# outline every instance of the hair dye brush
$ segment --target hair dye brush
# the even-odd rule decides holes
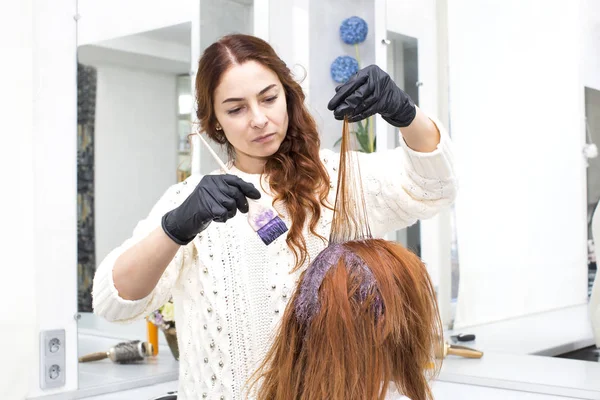
[[[120,343],[105,352],[97,352],[86,355],[79,358],[79,362],[83,363],[85,362],[96,361],[108,358],[115,363],[124,364],[141,361],[153,354],[153,346],[149,342],[132,341]]]
[[[247,198],[249,207],[248,216],[248,221],[253,230],[257,232],[262,241],[267,245],[271,244],[275,240],[289,230],[285,223],[278,215],[277,211],[272,206],[268,206],[262,202]],[[218,156],[202,136],[197,134],[202,142],[218,164],[226,173],[230,173],[229,169]]]

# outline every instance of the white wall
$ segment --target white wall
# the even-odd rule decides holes
[[[184,74],[189,72],[190,56],[190,46],[186,44],[181,44],[159,40],[150,39],[141,35],[135,35],[105,41],[91,45],[78,46],[78,57],[81,63],[95,64],[100,63],[110,63],[133,68],[177,74]]]
[[[584,81],[584,85],[600,91],[600,1],[596,0],[584,0],[584,14],[588,23],[585,24],[584,39]]]
[[[51,3],[34,2],[34,11],[34,121],[33,125],[34,139],[33,156],[36,192],[34,205],[37,321],[39,331],[65,328],[67,341],[66,356],[66,385],[57,391],[72,390],[77,387],[77,350],[75,345],[77,330],[75,318],[77,291],[77,263],[76,248],[77,244],[76,167],[76,90],[75,86],[76,62],[74,48],[76,41],[76,25],[73,19],[75,5],[73,1],[65,0]],[[35,368],[31,373],[31,386],[29,396],[43,393],[39,388],[39,369]]]
[[[160,0],[105,0],[101,1],[93,0],[78,0],[78,13],[81,17],[78,34],[78,45],[92,44],[102,41],[178,24],[191,21],[192,2],[198,0],[171,0],[167,2]]]
[[[0,301],[5,306],[0,317],[0,341],[11,345],[5,346],[0,373],[0,398],[23,399],[31,387],[30,372],[37,366],[37,351],[36,347],[37,329],[35,270],[35,253],[32,249],[35,243],[34,204],[34,197],[36,193],[33,155],[31,151],[15,151],[19,149],[31,149],[34,144],[33,129],[33,39],[33,17],[32,0],[0,3],[0,50],[4,60],[0,83],[0,130],[8,134],[0,134],[0,180],[3,186],[2,194],[11,192],[18,195],[1,196],[0,204],[3,210],[3,222],[8,229],[4,229],[0,235],[0,249],[3,259],[2,272],[11,275],[10,279],[3,280],[0,292]]]
[[[584,141],[583,73],[581,67],[581,33],[582,19],[580,1],[566,0],[497,1],[453,0],[449,2],[450,107],[453,138],[456,144],[461,186],[456,204],[460,281],[456,326],[472,325],[586,302],[587,282],[585,171],[582,149]]]
[[[1,341],[5,343],[0,383],[0,398],[19,399],[42,394],[39,388],[39,331],[50,329],[65,329],[67,344],[66,386],[44,393],[53,393],[77,388],[76,323],[73,317],[76,311],[77,286],[76,279],[76,136],[75,115],[76,103],[75,72],[75,2],[64,0],[50,3],[26,1],[2,2],[0,6],[0,44],[3,62],[2,85],[0,127],[3,133],[0,140],[0,180],[3,186],[2,202],[4,231],[2,235],[3,271],[6,277],[1,290],[3,308],[0,331]]]
[[[95,144],[95,204],[96,256],[98,264],[113,249],[130,236],[137,222],[146,216],[154,204],[169,186],[176,183],[177,155],[177,113],[176,80],[173,75],[123,68],[118,66],[100,65],[98,69]]]

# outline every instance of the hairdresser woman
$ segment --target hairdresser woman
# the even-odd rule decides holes
[[[143,318],[173,297],[180,356],[179,399],[242,399],[244,394],[244,385],[264,355],[302,270],[326,245],[333,214],[339,155],[329,150],[321,150],[316,124],[304,105],[304,93],[285,64],[264,40],[245,35],[225,36],[206,49],[200,60],[196,78],[197,116],[206,135],[228,149],[230,174],[215,173],[201,177],[194,176],[167,189],[145,219],[139,222],[131,237],[107,256],[97,270],[93,288],[93,306],[96,313],[111,321],[126,322]],[[336,91],[328,106],[337,120],[349,115],[350,121],[358,121],[378,112],[389,124],[399,127],[404,140],[398,149],[360,156],[360,166],[371,231],[375,237],[397,230],[434,215],[453,201],[456,191],[450,139],[441,127],[432,122],[390,78],[386,73],[373,65],[360,71]],[[290,230],[267,246],[247,222],[248,198],[272,202]]]

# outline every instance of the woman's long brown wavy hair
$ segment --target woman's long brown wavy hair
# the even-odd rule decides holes
[[[436,359],[436,353],[443,345],[442,327],[433,286],[424,263],[414,254],[397,243],[370,238],[362,191],[355,183],[360,181],[359,171],[355,171],[356,161],[348,148],[349,133],[345,122],[343,134],[339,184],[335,207],[336,214],[328,247],[315,258],[301,276],[300,282],[288,304],[274,341],[260,367],[249,381],[248,393],[260,400],[375,400],[384,399],[392,381],[399,392],[413,400],[433,400],[428,381],[437,375],[442,362]]]
[[[235,151],[222,132],[216,130],[216,119],[213,106],[214,94],[224,72],[233,65],[239,65],[249,61],[255,61],[275,72],[282,84],[285,91],[289,121],[287,133],[277,152],[267,160],[264,172],[268,177],[271,189],[274,193],[274,202],[281,201],[285,206],[292,221],[286,241],[296,258],[296,271],[307,259],[308,255],[303,230],[309,217],[309,231],[318,237],[316,226],[321,215],[321,206],[328,206],[326,200],[329,190],[329,176],[319,157],[320,141],[316,123],[304,105],[305,96],[301,87],[295,80],[290,70],[268,43],[263,40],[252,36],[240,34],[232,34],[221,38],[206,49],[200,59],[195,84],[197,108],[197,117],[203,130],[217,143],[226,146],[231,158]]]

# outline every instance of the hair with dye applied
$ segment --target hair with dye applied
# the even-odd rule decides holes
[[[301,275],[300,282],[287,306],[274,341],[260,367],[249,381],[248,393],[260,400],[384,400],[392,382],[400,392],[412,400],[433,400],[429,381],[438,374],[442,362],[434,356],[443,343],[442,327],[433,286],[425,266],[418,256],[397,243],[372,238],[368,226],[365,202],[360,182],[360,172],[355,152],[351,150],[348,122],[344,120],[335,212],[329,246],[318,255]]]

